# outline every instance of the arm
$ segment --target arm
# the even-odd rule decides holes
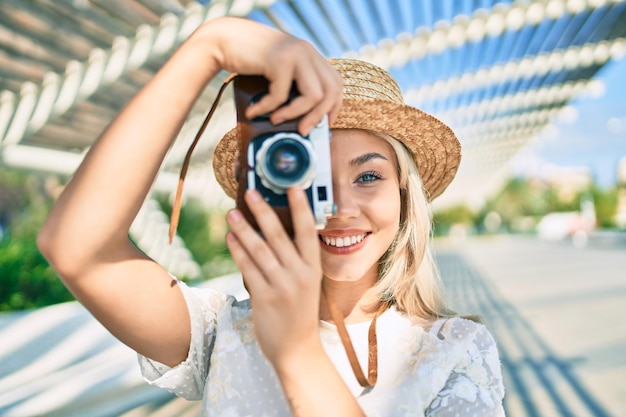
[[[286,100],[292,80],[301,81],[301,99],[271,114],[274,121],[306,114],[299,126],[304,134],[325,114],[339,112],[339,102],[326,94],[335,81],[328,65],[309,44],[256,23],[236,18],[221,18],[202,25],[174,54],[157,74],[124,108],[93,146],[52,210],[38,237],[39,248],[78,300],[119,339],[141,354],[168,365],[175,365],[185,359],[190,343],[190,327],[188,314],[182,294],[166,271],[142,254],[128,239],[129,228],[148,192],[167,151],[200,93],[219,70],[265,75],[270,81],[270,94],[249,110],[250,117],[272,111]]]
[[[256,336],[262,350],[276,371],[294,416],[300,417],[317,416],[355,417],[364,415],[356,400],[324,351],[319,336],[319,304],[322,276],[319,244],[313,217],[305,193],[298,189],[289,189],[288,195],[295,231],[295,243],[288,237],[275,214],[255,190],[246,193],[246,202],[254,215],[263,233],[264,239],[255,232],[236,209],[228,214],[228,221],[232,231],[227,236],[227,242],[234,259],[242,273],[251,296],[252,314]]]

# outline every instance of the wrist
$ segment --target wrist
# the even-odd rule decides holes
[[[363,412],[352,394],[329,358],[326,354],[318,338],[318,343],[310,343],[298,350],[291,351],[289,355],[282,355],[281,359],[273,363],[291,409],[294,416],[310,416],[329,415],[347,417],[364,417]],[[324,401],[319,400],[324,397]]]
[[[204,84],[210,82],[213,78],[222,68],[222,50],[220,36],[219,24],[217,21],[223,18],[219,18],[202,24],[185,40],[176,53],[182,56],[183,65],[187,70],[192,69],[194,75],[200,77],[199,81]]]
[[[303,341],[297,346],[286,350],[280,353],[270,360],[274,368],[281,379],[286,378],[291,378],[295,376],[309,374],[319,366],[319,364],[329,360],[318,336],[307,342]]]
[[[229,33],[237,18],[225,16],[211,20],[200,25],[190,37],[189,40],[193,48],[199,50],[195,53],[203,57],[203,62],[210,68],[209,72],[225,69],[227,59],[224,52],[225,51],[224,42],[233,42],[230,37],[224,35]]]

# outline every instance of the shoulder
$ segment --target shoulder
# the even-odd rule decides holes
[[[478,341],[482,344],[485,343],[495,343],[493,338],[490,332],[484,324],[471,320],[460,317],[453,317],[435,320],[426,330],[431,334],[442,340],[452,343]]]
[[[431,335],[459,355],[460,363],[470,362],[475,363],[479,362],[490,368],[495,369],[500,367],[500,362],[497,344],[493,336],[487,327],[481,323],[459,317],[443,319],[435,321],[428,331]]]
[[[443,343],[448,345],[452,359],[446,381],[429,407],[430,415],[504,416],[502,409],[502,402],[504,395],[504,389],[501,365],[495,341],[491,334],[485,325],[469,320],[461,318],[451,318],[435,324],[441,324],[437,338]]]
[[[485,325],[471,320],[457,317],[437,321],[429,331],[435,331],[436,324],[440,324],[437,333],[437,338],[452,346],[453,351],[458,354],[455,372],[466,375],[471,380],[483,380],[485,375],[489,375],[490,384],[501,387],[501,366],[497,344],[492,334]]]

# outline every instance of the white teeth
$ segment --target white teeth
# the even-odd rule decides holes
[[[331,237],[321,236],[326,245],[330,246],[339,247],[339,248],[353,245],[362,241],[367,234],[361,234],[361,235],[346,237]]]

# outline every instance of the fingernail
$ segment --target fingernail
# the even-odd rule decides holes
[[[240,211],[238,210],[231,210],[228,214],[228,220],[232,222],[237,222],[241,220],[242,219],[242,215]]]
[[[246,109],[245,114],[246,118],[249,120],[251,120],[259,116],[259,112],[256,110],[256,106],[254,105],[252,105]]]
[[[299,127],[300,134],[303,136],[307,136],[310,132],[312,128],[313,127],[307,124],[301,124]]]
[[[261,197],[257,190],[252,189],[247,191],[248,198],[253,202],[257,202],[261,200]]]
[[[302,189],[298,187],[290,187],[288,190],[292,197],[298,199],[302,199],[304,195],[304,193]]]

